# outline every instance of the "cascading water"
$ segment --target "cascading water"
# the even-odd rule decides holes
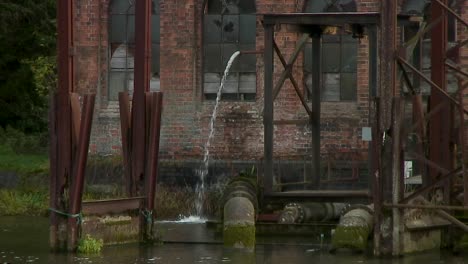
[[[209,124],[209,134],[206,142],[204,146],[204,150],[203,167],[199,173],[200,181],[196,188],[197,194],[197,200],[195,201],[196,213],[197,216],[202,217],[203,213],[203,204],[205,188],[205,178],[208,173],[209,161],[209,150],[211,143],[211,141],[214,136],[214,124],[216,120],[217,115],[217,111],[219,104],[223,88],[230,69],[234,60],[241,52],[237,51],[232,54],[227,64],[218,90],[214,108],[212,114]]]

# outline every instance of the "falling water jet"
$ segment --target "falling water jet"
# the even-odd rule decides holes
[[[209,134],[206,142],[204,146],[204,150],[203,167],[199,173],[200,181],[196,188],[197,196],[195,203],[196,215],[201,218],[203,213],[203,204],[205,188],[205,178],[208,173],[209,161],[209,149],[211,144],[211,140],[214,136],[214,124],[216,120],[217,115],[217,111],[221,97],[222,91],[223,88],[230,69],[234,60],[241,53],[237,50],[230,58],[227,64],[218,90],[214,108],[211,117],[209,124]]]

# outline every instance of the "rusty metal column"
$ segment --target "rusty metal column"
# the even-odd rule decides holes
[[[56,171],[51,171],[51,196],[50,207],[55,210],[64,211],[67,209],[63,207],[63,195],[66,182],[69,182],[72,169],[72,143],[70,93],[74,91],[73,84],[73,20],[73,0],[62,0],[57,1],[58,53],[58,92],[56,97],[55,112],[55,121],[53,125],[54,132],[50,134],[57,137],[51,141],[56,143],[56,150],[51,150],[52,154],[55,151],[56,155],[51,155],[51,168],[56,168]],[[50,216],[50,247],[55,250],[64,246],[67,237],[59,237],[57,233],[60,225],[66,225],[65,219],[59,217],[56,212],[51,211]]]
[[[433,1],[431,8],[431,22],[435,21],[442,17],[441,21],[433,27],[431,37],[431,80],[442,89],[446,92],[446,85],[447,81],[446,77],[445,60],[445,56],[447,44],[447,18],[443,8]],[[452,155],[450,152],[450,110],[451,106],[448,104],[430,118],[429,141],[429,152],[430,160],[438,164],[445,169],[452,170]],[[433,109],[437,106],[447,101],[443,94],[437,89],[432,86],[429,104],[429,108]],[[444,200],[449,203],[450,181],[446,181],[444,185]],[[430,179],[434,181],[441,176],[439,172],[432,170]],[[448,0],[442,0],[443,4],[447,4]]]
[[[145,109],[145,92],[149,91],[151,48],[151,15],[152,5],[151,0],[137,0],[136,5],[135,28],[137,29],[135,33],[135,60],[134,83],[134,91],[132,103],[132,145],[131,156],[133,185],[132,186],[132,195],[136,195],[143,191],[138,188],[140,182],[144,180],[145,168],[145,147],[147,143]]]
[[[321,68],[322,60],[322,52],[321,35],[313,35],[312,38],[312,56],[313,60],[312,67],[312,110],[311,121],[312,143],[312,174],[308,180],[308,182],[311,182],[312,187],[318,189],[320,184],[320,145],[321,147],[320,133],[321,101],[321,95],[320,91],[322,86]]]
[[[397,1],[391,0],[385,0],[381,2],[381,29],[380,52],[381,56],[380,61],[380,68],[379,115],[380,121],[379,130],[384,133],[381,151],[380,177],[382,177],[381,181],[383,189],[383,201],[392,201],[392,194],[394,173],[392,164],[393,156],[393,140],[390,132],[392,128],[392,111],[393,99],[398,93],[396,83],[396,62],[395,58],[397,30]],[[381,233],[381,240],[380,251],[376,254],[386,255],[395,254],[395,241],[392,235],[394,226],[392,222],[391,229],[388,234]],[[395,216],[393,214],[392,220]]]
[[[269,24],[264,26],[265,35],[264,38],[264,121],[264,173],[263,177],[264,191],[266,193],[271,193],[273,185],[273,113],[273,82],[274,62],[273,55],[274,26]]]

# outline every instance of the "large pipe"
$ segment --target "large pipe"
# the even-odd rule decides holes
[[[223,240],[225,246],[229,247],[253,250],[255,246],[255,224],[256,210],[258,206],[257,195],[257,188],[255,182],[246,177],[239,177],[229,183],[223,197]]]
[[[373,228],[373,206],[358,205],[351,207],[349,211],[342,216],[337,227],[332,235],[331,248],[331,252],[333,252],[340,248],[347,248],[359,251],[364,251],[367,247],[368,238]]]
[[[348,204],[340,203],[290,203],[285,206],[278,220],[279,223],[288,224],[296,223],[315,222],[324,222],[339,218],[342,212]]]

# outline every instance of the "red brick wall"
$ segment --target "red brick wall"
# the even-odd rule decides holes
[[[208,134],[208,123],[215,102],[202,100],[202,56],[201,52],[202,28],[202,0],[160,0],[161,20],[161,89],[164,93],[164,107],[160,151],[163,159],[191,160],[201,160],[203,152],[203,146]],[[76,32],[75,36],[76,52],[76,86],[79,93],[96,92],[99,96],[93,129],[91,151],[103,153],[117,153],[120,148],[120,129],[117,104],[107,100],[108,38],[108,10],[109,0],[78,0],[76,4]],[[262,122],[263,96],[263,55],[257,55],[257,98],[255,102],[221,102],[216,126],[216,132],[210,151],[215,159],[240,160],[262,159],[263,153],[263,126]],[[368,41],[366,37],[360,41],[358,55],[358,94],[356,102],[324,102],[322,108],[322,152],[351,151],[367,152],[367,144],[361,141],[361,127],[368,126],[368,101],[369,97],[367,72],[368,68]],[[301,125],[275,126],[275,156],[303,154],[310,153],[310,127]],[[287,80],[275,102],[275,119],[306,119],[307,115],[300,102],[289,80]],[[304,0],[294,1],[256,0],[257,13],[290,12],[300,12],[303,8]],[[288,58],[294,49],[299,33],[292,31],[284,25],[274,36],[284,56]],[[358,4],[358,12],[379,11],[379,0],[360,0]],[[302,57],[300,56],[293,69],[294,75],[299,84],[303,85]],[[263,29],[261,25],[261,14],[257,19],[257,50],[263,50]],[[279,77],[282,67],[279,60],[275,57],[275,81]],[[462,51],[463,61],[468,61],[468,52],[466,48]],[[468,20],[466,3],[461,14]],[[466,35],[466,30],[459,30],[460,35]],[[464,101],[468,105],[468,94]]]

